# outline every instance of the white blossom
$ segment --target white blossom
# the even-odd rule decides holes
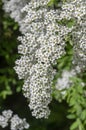
[[[12,110],[4,110],[2,113],[3,116],[9,120],[12,116],[13,112]]]
[[[29,98],[29,106],[32,111],[32,115],[36,117],[36,118],[40,118],[44,117],[47,118],[50,113],[48,106],[48,105],[51,101],[51,94],[52,90],[51,88],[53,79],[55,74],[54,73],[54,68],[53,70],[52,65],[56,64],[57,59],[61,57],[65,53],[65,49],[64,49],[66,44],[64,39],[66,38],[64,37],[70,33],[77,32],[76,27],[77,26],[73,26],[70,28],[65,25],[61,25],[55,21],[62,20],[66,18],[69,20],[72,19],[77,20],[77,24],[81,19],[85,13],[81,11],[83,5],[85,11],[85,7],[84,2],[80,3],[77,1],[68,3],[68,2],[63,5],[62,6],[61,10],[57,10],[51,9],[46,8],[47,4],[47,0],[43,5],[42,1],[33,1],[35,0],[31,1],[21,10],[23,12],[21,13],[26,12],[26,16],[24,17],[23,24],[21,27],[21,29],[24,34],[24,36],[20,36],[18,39],[22,44],[18,46],[18,52],[23,55],[28,57],[30,62],[23,62],[22,57],[21,55],[21,62],[16,63],[16,65],[15,69],[19,77],[20,79],[20,77],[24,79],[24,83],[23,87],[24,95],[28,100]],[[67,87],[65,86],[69,84],[69,76],[70,78],[72,74],[72,71],[71,74],[65,77],[65,74],[63,74],[64,77],[68,79],[65,83],[61,84],[58,87],[59,89]],[[79,14],[80,12],[80,16],[79,18]],[[74,46],[75,48],[75,43]],[[67,88],[69,87],[68,85]]]
[[[19,115],[15,115],[11,118],[10,123],[11,121],[11,130],[19,130],[28,129],[29,127],[29,125],[26,121],[26,119],[22,119],[17,116]]]
[[[8,118],[7,120],[4,116],[0,115],[0,125],[3,129],[4,128],[7,126],[8,126]]]
[[[21,42],[22,44],[18,46],[18,52],[24,56],[24,59],[22,55],[19,61],[18,59],[16,62],[16,66],[14,68],[16,71],[20,79],[24,79],[24,83],[23,87],[24,95],[28,100],[29,98],[29,106],[32,111],[32,115],[36,117],[37,118],[46,118],[49,116],[50,112],[48,106],[51,101],[51,95],[52,89],[51,91],[52,81],[55,75],[54,70],[52,67],[52,64],[56,64],[56,60],[62,56],[65,52],[64,48],[65,46],[65,42],[63,36],[64,35],[59,34],[57,37],[56,32],[57,30],[59,33],[60,28],[56,24],[56,18],[57,12],[54,11],[56,10],[48,10],[45,6],[41,8],[39,8],[36,12],[36,8],[39,6],[38,4],[42,2],[36,1],[36,3],[37,7],[35,7],[35,3],[31,1],[22,9],[22,12],[26,12],[27,14],[25,18],[24,19],[24,23],[22,27],[24,28],[23,33],[24,31],[25,35],[18,38]],[[29,61],[28,61],[25,57],[28,57]],[[69,30],[66,34],[69,32],[70,32]],[[25,60],[25,58],[26,59],[26,63]]]
[[[2,115],[0,115],[0,126],[3,128],[7,127],[10,122],[10,130],[19,130],[28,129],[29,128],[29,124],[27,123],[25,118],[23,119],[20,118],[17,114],[13,114],[13,111],[11,110],[4,110],[2,113]]]
[[[66,2],[64,2],[66,3],[62,5],[62,10],[60,14],[60,17],[57,18],[60,20],[64,19],[64,18],[69,20],[70,19],[74,19],[76,24],[74,26],[72,31],[73,43],[74,43],[73,46],[74,53],[73,56],[74,54],[73,59],[73,64],[76,66],[80,66],[78,67],[82,70],[85,70],[86,68],[86,1],[84,0],[70,0]]]
[[[12,110],[4,110],[2,113],[2,115],[0,115],[0,125],[3,129],[4,128],[8,126],[8,123],[10,119],[11,118],[13,113]]]
[[[36,117],[37,118],[46,118],[49,116],[50,112],[48,106],[51,101],[52,85],[55,73],[55,71],[52,65],[58,64],[57,63],[57,59],[61,58],[66,52],[65,51],[66,42],[65,41],[65,37],[70,34],[71,34],[73,43],[73,52],[74,50],[73,59],[73,63],[77,72],[81,72],[81,69],[85,70],[86,66],[86,43],[85,45],[86,39],[86,1],[84,0],[68,0],[65,2],[59,4],[60,6],[61,7],[56,9],[47,7],[49,0],[35,0],[37,1],[33,0],[28,1],[26,0],[21,2],[20,0],[16,1],[12,0],[6,1],[8,0],[3,0],[4,4],[4,9],[8,12],[9,12],[12,18],[13,18],[19,23],[20,27],[20,31],[22,32],[23,36],[19,36],[18,39],[21,43],[18,47],[18,52],[21,56],[20,55],[20,59],[16,60],[14,69],[18,75],[19,79],[24,79],[24,84],[22,89],[24,93],[24,95],[29,101],[29,106],[32,111],[32,115]],[[58,90],[69,88],[70,84],[71,84],[70,77],[74,76],[76,74],[72,71],[68,72],[66,71],[62,73],[62,78],[59,78],[56,86]],[[69,21],[74,20],[74,24],[69,27],[67,25],[67,21],[65,24],[61,24],[62,20],[66,20]]]
[[[21,0],[3,0],[1,1],[5,4],[4,5],[3,7],[6,12],[10,13],[10,16],[15,19],[16,22],[20,23],[22,19],[24,14],[21,13],[21,9],[25,6],[28,1],[29,0],[22,0],[22,3]]]
[[[57,90],[64,90],[69,88],[73,83],[74,82],[70,79],[75,76],[76,76],[76,72],[74,70],[68,71],[69,70],[64,70],[62,73],[61,78],[60,76],[57,80],[56,87]]]

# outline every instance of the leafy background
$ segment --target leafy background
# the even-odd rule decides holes
[[[68,91],[68,93],[64,100],[62,100],[62,98],[59,92],[55,90],[52,96],[53,96],[53,100],[50,105],[51,113],[51,114],[48,119],[42,119],[40,120],[35,118],[31,116],[31,113],[29,109],[28,104],[22,93],[21,86],[22,88],[23,80],[19,81],[17,76],[13,68],[15,65],[15,60],[18,58],[17,49],[18,44],[17,37],[20,34],[18,24],[14,22],[15,21],[8,16],[3,10],[2,8],[3,4],[2,4],[1,0],[0,1],[0,115],[3,109],[11,109],[21,117],[24,118],[25,116],[28,122],[29,122],[30,126],[29,130],[69,130],[69,126],[71,130],[86,130],[86,120],[85,122],[86,116],[86,101],[85,96],[82,96],[85,90],[81,85],[82,80],[86,81],[86,73],[82,74],[82,77],[79,76],[78,78],[73,78],[74,84]],[[66,42],[67,40],[67,44],[66,48],[67,54],[60,59],[58,61],[58,66],[56,66],[54,67],[58,70],[58,74],[56,75],[56,79],[54,79],[54,83],[57,78],[61,73],[63,69],[67,69],[71,68],[72,54],[72,47],[70,43],[71,41],[69,37],[67,37]],[[8,128],[3,129],[5,130],[9,130],[10,129],[8,125]],[[79,100],[77,102],[77,96]],[[73,120],[69,120],[68,118],[72,119]],[[70,127],[71,123],[73,125]],[[1,130],[2,130],[1,126],[0,129]],[[51,3],[49,4],[52,4],[52,0]]]

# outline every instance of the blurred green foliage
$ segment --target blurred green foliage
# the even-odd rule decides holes
[[[13,23],[15,22],[7,16],[2,9],[2,4],[0,1],[0,64],[1,62],[0,67],[0,98],[4,99],[8,96],[6,95],[12,95],[14,93],[13,89],[18,92],[21,90],[20,85],[21,85],[17,78],[15,77],[17,77],[13,69],[13,67],[15,64],[15,60],[18,56],[16,52],[17,52],[17,44],[18,44],[17,40],[17,36],[19,32],[18,31],[18,27],[17,23]],[[17,87],[17,88],[15,87],[16,85]]]
[[[79,78],[73,77],[72,79],[74,83],[74,85],[68,89],[67,94],[67,101],[70,107],[69,111],[68,109],[69,115],[67,117],[70,119],[75,119],[75,122],[71,125],[70,130],[75,130],[77,129],[82,130],[86,130],[86,96],[85,91],[86,91],[84,87],[83,88],[82,80]]]

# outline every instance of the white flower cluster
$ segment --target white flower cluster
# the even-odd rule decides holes
[[[28,0],[21,0],[23,1],[19,0],[2,0],[3,4],[3,8],[5,11],[6,12],[11,15],[9,16],[14,19],[16,23],[17,21],[20,27],[21,27],[22,23],[23,25],[22,21],[24,18],[26,14],[21,12],[21,9],[30,1]]]
[[[75,23],[74,27],[72,31],[72,35],[74,44],[73,46],[74,50],[73,65],[74,64],[79,67],[79,69],[83,70],[86,69],[86,0],[70,0],[62,6],[62,10],[60,14],[60,16],[61,17],[57,18],[61,20],[65,18],[66,19],[71,20],[69,19],[74,19],[76,24]]]
[[[74,57],[73,64],[78,65],[81,71],[82,70],[86,70],[86,15],[84,16],[84,20],[83,22],[83,17],[81,22],[79,26],[78,24],[76,29],[78,30],[76,31],[74,31],[73,34],[74,38],[73,36],[74,40]],[[76,35],[76,39],[75,37]]]
[[[74,82],[73,83],[73,78],[77,76],[78,75],[76,74],[81,72],[77,71],[77,69],[80,70],[77,68],[69,70],[63,70],[61,75],[62,76],[58,78],[55,86],[55,89],[60,91],[62,95],[65,95],[67,89],[72,86]],[[83,87],[86,85],[82,80],[81,85]]]
[[[52,68],[52,64],[55,64],[57,59],[61,57],[65,52],[64,50],[65,44],[63,35],[60,29],[60,28],[56,22],[57,11],[50,9],[52,10],[45,8],[45,4],[46,6],[48,1],[47,1],[43,3],[40,3],[44,1],[30,1],[22,10],[22,12],[26,12],[27,14],[25,18],[23,24],[24,28],[23,32],[26,34],[23,36],[18,38],[21,42],[22,44],[18,46],[18,52],[22,55],[20,59],[16,61],[16,66],[14,67],[20,79],[24,79],[24,82],[23,89],[25,97],[30,100],[29,106],[32,111],[32,115],[36,117],[37,118],[46,118],[49,116],[50,112],[48,106],[48,105],[51,101],[51,95],[52,89],[51,91],[52,81],[53,79],[55,74],[55,70]],[[72,30],[68,28],[66,32],[64,31],[65,29],[65,27],[64,30],[63,30],[66,34]],[[57,37],[56,32],[60,32],[59,33]]]
[[[72,77],[76,76],[76,74],[75,70],[69,70],[71,71],[65,70],[62,72],[61,78],[58,78],[56,85],[56,89],[59,90],[64,90],[69,88],[73,83],[71,79]]]
[[[15,69],[17,74],[18,74],[19,79],[24,79],[24,83],[23,87],[24,95],[29,101],[29,106],[32,111],[32,115],[36,117],[37,118],[47,118],[50,113],[48,106],[51,101],[51,97],[52,89],[51,90],[52,83],[55,73],[55,71],[52,66],[53,65],[57,63],[57,59],[61,57],[61,56],[65,54],[65,38],[70,32],[73,36],[74,44],[74,54],[73,63],[76,64],[76,62],[79,69],[82,62],[83,62],[85,67],[86,63],[86,53],[85,48],[86,50],[85,40],[86,34],[85,36],[86,30],[86,1],[84,0],[70,0],[61,5],[60,9],[48,8],[47,5],[50,0],[31,0],[27,2],[26,0],[19,1],[13,0],[3,0],[5,4],[4,5],[5,10],[10,13],[11,13],[11,17],[15,18],[15,20],[19,23],[20,27],[20,31],[25,35],[18,37],[18,39],[21,43],[18,47],[18,53],[21,54],[21,58],[15,61],[16,65],[14,68]],[[69,20],[73,19],[74,20],[76,24],[71,27],[66,26],[68,25],[63,25],[58,22],[63,20],[65,19]],[[58,89],[60,89],[66,87],[64,83],[64,86],[59,85]],[[71,74],[67,73],[68,75],[67,79],[72,75],[72,71]],[[65,76],[65,73],[63,73],[63,76]],[[11,5],[7,7],[6,8],[7,5]],[[17,14],[18,12],[18,15],[14,15]],[[78,56],[78,61],[77,59]]]
[[[10,121],[11,125],[11,130],[19,130],[28,129],[29,128],[29,124],[27,123],[25,118],[23,119],[19,118],[18,115],[14,115],[11,119]]]
[[[7,127],[9,122],[10,122],[11,127],[9,128],[12,130],[19,130],[28,129],[29,128],[29,124],[27,123],[25,118],[23,119],[19,118],[18,115],[13,115],[13,111],[11,110],[4,110],[2,113],[2,115],[0,115],[0,126],[3,128]]]
[[[2,115],[0,115],[0,125],[2,128],[6,128],[4,127],[8,126],[8,122],[12,116],[13,112],[10,110],[4,110],[2,113]]]

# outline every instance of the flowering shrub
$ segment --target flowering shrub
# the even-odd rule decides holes
[[[71,107],[69,112],[68,118],[75,119],[75,121],[69,130],[74,130],[78,129],[81,130],[85,130],[86,126],[85,117],[86,119],[86,112],[84,102],[85,104],[85,82],[84,77],[86,69],[86,42],[85,44],[86,38],[86,0],[57,0],[59,1],[53,0],[28,0],[2,0],[3,4],[3,8],[19,25],[19,29],[21,33],[21,36],[18,36],[18,40],[20,43],[18,46],[18,52],[20,57],[15,61],[15,65],[14,69],[18,75],[18,78],[25,80],[22,88],[23,94],[27,99],[29,103],[29,107],[32,112],[32,116],[36,118],[48,118],[50,114],[49,105],[54,97],[58,101],[66,100],[70,107]],[[9,121],[14,122],[15,118],[18,118],[23,124],[22,120],[15,116]],[[78,97],[79,101],[75,102]],[[81,104],[83,100],[83,105]]]

